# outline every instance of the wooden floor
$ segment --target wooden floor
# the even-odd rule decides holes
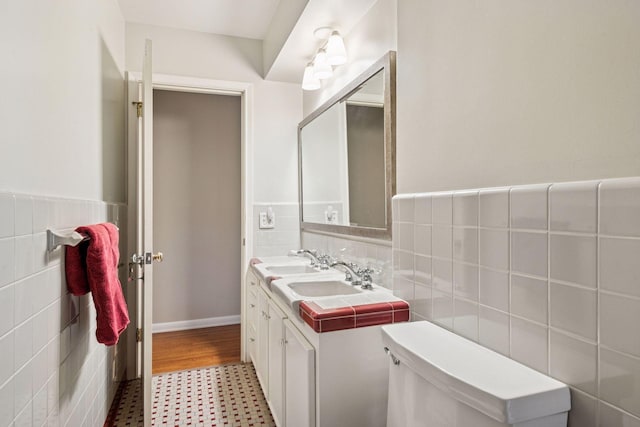
[[[240,358],[240,325],[224,326],[153,334],[153,350],[152,373],[155,374],[239,362]]]

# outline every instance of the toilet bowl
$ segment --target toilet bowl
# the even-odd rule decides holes
[[[387,420],[387,427],[411,427],[415,426],[442,427],[566,427],[570,401],[569,387],[560,382],[429,322],[422,321],[389,325],[382,327],[383,343],[390,357],[389,390]]]

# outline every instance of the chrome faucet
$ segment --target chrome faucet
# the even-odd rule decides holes
[[[343,261],[335,261],[329,267],[342,267],[346,273],[345,277],[345,281],[351,282],[354,286],[360,286],[364,289],[373,289],[371,275],[374,271],[368,268],[360,268],[354,263],[347,263]]]
[[[309,258],[311,260],[310,265],[311,267],[315,267],[317,265],[321,264],[318,256],[317,255],[317,251],[315,250],[300,249],[295,252],[297,256],[301,256]]]

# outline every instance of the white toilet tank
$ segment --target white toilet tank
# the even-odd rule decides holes
[[[429,322],[399,323],[382,327],[383,342],[390,355],[390,368],[387,427],[501,427],[505,426],[528,427],[566,427],[570,401],[569,387],[560,382]]]

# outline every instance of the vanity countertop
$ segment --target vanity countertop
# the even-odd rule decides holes
[[[300,319],[310,326],[315,332],[321,333],[377,325],[409,321],[409,303],[395,296],[389,289],[373,284],[373,290],[364,290],[345,281],[343,272],[333,269],[321,271],[307,271],[301,274],[271,274],[271,270],[284,269],[283,267],[293,267],[290,271],[309,266],[309,260],[291,257],[267,257],[251,259],[250,265],[263,281],[267,288],[271,292]],[[304,295],[296,291],[296,286],[312,284],[318,289],[325,283],[346,288],[350,291],[346,294],[326,295]]]

